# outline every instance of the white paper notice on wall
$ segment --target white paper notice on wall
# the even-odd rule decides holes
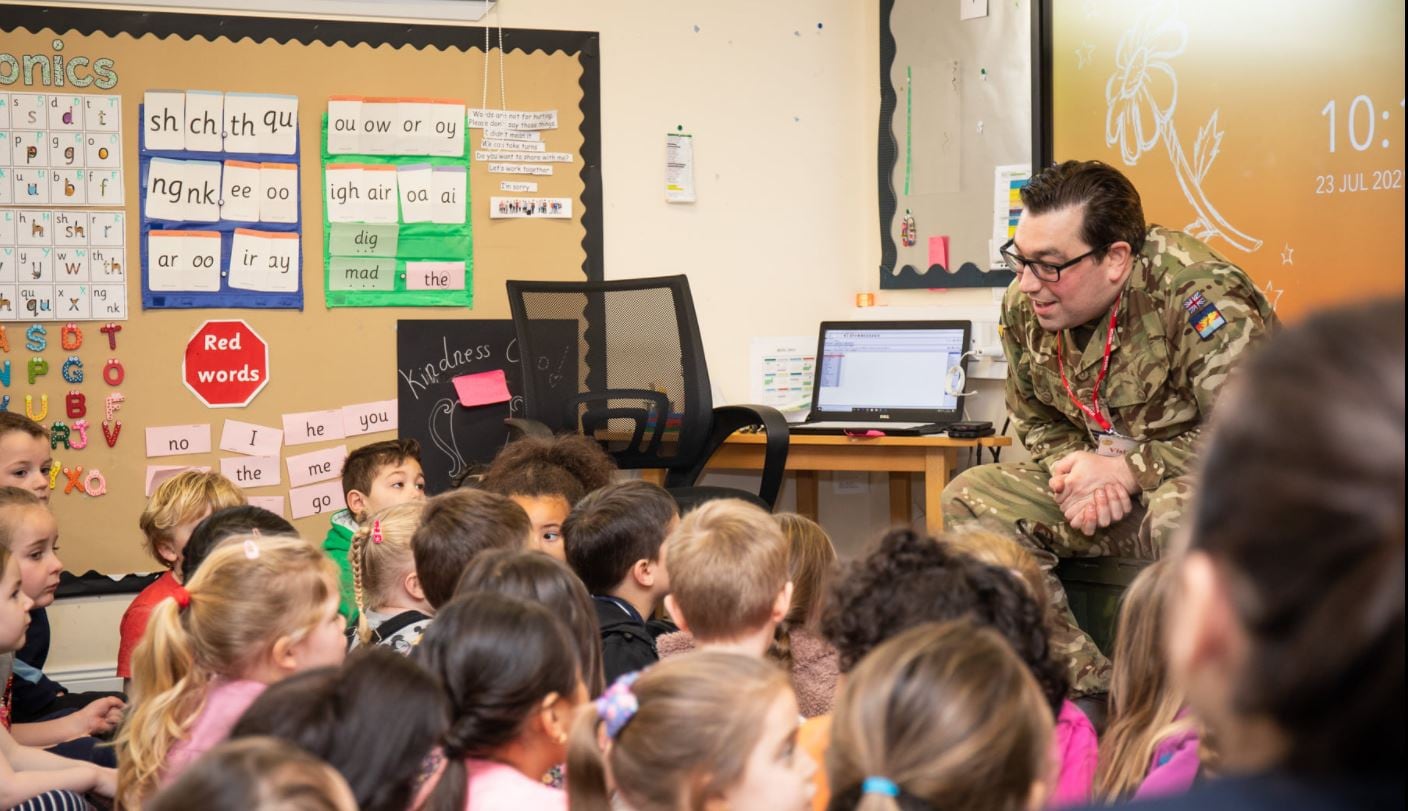
[[[500,192],[521,193],[536,193],[538,190],[538,183],[526,181],[500,181],[499,188]]]
[[[396,431],[398,427],[397,400],[386,400],[345,406],[341,410],[343,418],[345,435],[349,437],[387,431]],[[464,271],[464,262],[452,263],[458,273],[460,287],[455,289],[463,289]]]
[[[176,455],[207,453],[211,450],[211,433],[209,424],[194,424],[174,426],[156,426],[146,428],[146,452],[148,457],[156,457]]]
[[[220,460],[221,474],[243,488],[274,486],[281,484],[280,458],[276,456],[251,456],[227,457]]]
[[[340,410],[321,411],[283,414],[283,424],[285,443],[290,446],[344,438],[342,414]]]
[[[498,110],[472,108],[468,110],[469,126],[475,129],[487,129],[485,128],[524,130],[538,130],[557,129],[557,110],[532,111]]]
[[[750,402],[771,406],[778,409],[790,423],[805,419],[810,408],[815,370],[816,336],[796,336],[792,337],[754,337],[750,343]]]
[[[255,456],[276,455],[283,444],[283,430],[234,420],[226,420],[221,435],[219,446],[221,450]]]
[[[692,135],[685,133],[667,133],[665,172],[665,191],[666,201],[672,203],[691,203],[696,201],[694,181],[694,164]]]
[[[281,496],[249,496],[247,499],[249,506],[261,508],[281,517],[285,517],[285,497]]]
[[[988,0],[960,0],[960,20],[966,20],[980,18],[988,16],[989,10],[989,4]]]
[[[534,219],[570,219],[572,215],[572,198],[530,197],[501,197],[495,196],[490,198],[490,215],[492,219],[509,219],[513,218]]]
[[[340,477],[344,461],[349,453],[345,445],[286,457],[290,486],[299,487],[317,482]]]
[[[345,507],[345,494],[343,493],[340,479],[334,479],[305,487],[291,489],[289,495],[292,517],[296,519],[316,515],[333,513]]]

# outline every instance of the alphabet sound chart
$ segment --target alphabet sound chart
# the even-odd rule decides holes
[[[120,96],[49,93],[0,93],[0,321],[33,320],[126,320],[125,215],[120,209],[124,199],[121,138],[121,100]],[[108,208],[110,210],[82,210],[75,207]]]
[[[323,133],[324,242],[327,306],[471,306],[473,302],[472,269],[473,246],[471,225],[466,106],[462,100],[336,96],[330,98]]]
[[[296,96],[195,90],[147,90],[141,105],[139,135],[142,291],[144,308],[234,307],[303,309],[299,184],[298,101]]]

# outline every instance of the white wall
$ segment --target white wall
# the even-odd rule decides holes
[[[594,30],[601,34],[605,265],[608,279],[686,272],[691,280],[712,375],[726,400],[746,400],[748,343],[751,336],[813,334],[820,320],[853,317],[855,292],[874,289],[879,259],[876,178],[879,37],[877,0],[716,0],[707,3],[679,0],[504,0],[483,22],[507,27]],[[112,666],[123,599],[68,601],[53,608],[54,641],[49,670],[64,675]],[[836,496],[831,477],[822,477],[821,518],[844,552],[852,552],[888,523],[887,479],[870,476],[866,493]],[[664,203],[664,135],[681,125],[695,137],[697,204]],[[879,302],[913,309],[992,307],[991,292],[881,293]],[[982,395],[970,404],[970,415],[1001,422],[1000,384],[978,382]],[[711,483],[750,482],[742,476],[711,476]],[[781,507],[794,504],[789,482]],[[508,105],[513,106],[513,76],[507,81]]]

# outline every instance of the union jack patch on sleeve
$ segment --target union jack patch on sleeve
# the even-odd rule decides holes
[[[1188,314],[1189,321],[1194,330],[1203,340],[1207,340],[1227,323],[1226,319],[1216,307],[1205,299],[1201,292],[1195,292],[1184,301],[1183,305]]]

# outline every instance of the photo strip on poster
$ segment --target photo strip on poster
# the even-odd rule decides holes
[[[122,153],[122,108],[120,96],[73,93],[0,93],[0,321],[89,320],[115,321],[127,319],[126,267]]]
[[[142,295],[144,308],[261,308],[298,309],[303,308],[298,99],[288,95],[189,90],[154,90],[145,92],[139,130]]]
[[[460,100],[340,96],[330,98],[323,128],[324,249],[327,307],[385,306],[473,306],[473,239],[471,222],[465,103]]]

